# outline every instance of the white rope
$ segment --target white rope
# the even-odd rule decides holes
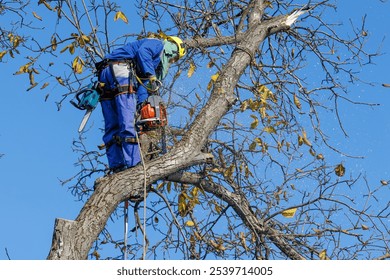
[[[137,131],[135,133],[138,146],[140,153],[141,163],[143,167],[144,177],[144,183],[143,181],[144,188],[143,193],[144,197],[143,214],[144,218],[143,225],[143,255],[142,259],[145,260],[146,258],[146,214],[147,210],[146,206],[147,186],[147,179],[146,168],[143,154],[139,137]],[[134,103],[135,102],[136,102],[135,98],[135,94],[133,94]],[[135,118],[134,125],[136,121],[136,116]]]

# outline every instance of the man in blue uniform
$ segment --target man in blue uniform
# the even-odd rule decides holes
[[[103,69],[99,73],[99,81],[104,84],[103,91],[100,99],[105,123],[105,132],[103,137],[110,170],[116,172],[135,166],[141,161],[139,147],[136,138],[135,116],[137,108],[148,96],[148,91],[152,91],[156,87],[156,83],[164,78],[168,71],[169,65],[184,56],[186,51],[183,43],[180,38],[173,36],[167,36],[164,40],[153,38],[147,38],[138,40],[127,44],[117,49],[105,56]]]

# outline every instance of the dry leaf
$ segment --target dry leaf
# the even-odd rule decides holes
[[[119,11],[115,14],[114,21],[117,21],[119,19],[123,20],[127,25],[128,21],[128,20],[124,13],[121,11]]]
[[[44,83],[40,89],[42,89],[46,88],[49,84],[47,81],[46,83]]]
[[[317,154],[316,158],[320,160],[323,160],[324,158],[323,154]]]
[[[207,89],[207,90],[211,90],[214,84],[218,78],[219,77],[219,73],[215,73],[217,74],[211,76],[211,79],[208,84]]]
[[[193,227],[195,224],[193,221],[189,220],[185,222],[185,225],[189,227]]]
[[[361,226],[363,230],[369,230],[369,227],[363,224],[362,226]]]
[[[84,61],[78,56],[73,60],[72,65],[73,70],[76,74],[80,74],[84,71],[83,70]]]
[[[56,77],[57,81],[62,85],[64,86],[65,85],[61,77]]]
[[[274,133],[276,133],[276,131],[274,127],[270,126],[266,127],[262,130],[264,131],[271,134]]]
[[[305,130],[303,130],[302,133],[302,139],[304,144],[306,144],[306,145],[311,147],[312,145],[310,141],[308,140]]]
[[[329,259],[326,254],[326,250],[322,250],[319,254],[320,261],[321,260],[325,260]]]
[[[196,69],[196,65],[192,62],[191,61],[190,65],[187,75],[189,79],[191,76],[192,76]]]
[[[36,13],[33,11],[32,13],[34,17],[41,21],[42,21],[42,17],[41,17]]]
[[[296,95],[295,93],[294,96],[294,103],[297,108],[300,109],[302,108],[301,104],[297,96]]]
[[[258,120],[257,116],[253,115],[249,115],[255,120],[251,123],[250,127],[251,129],[255,129],[258,125],[259,124],[259,120]]]
[[[292,208],[282,211],[282,215],[287,218],[291,218],[294,217],[295,214],[297,210],[297,208]]]
[[[343,164],[339,164],[335,169],[335,174],[340,177],[341,177],[345,175],[345,166],[344,168]]]
[[[0,52],[0,61],[2,59],[7,52],[8,51],[4,51]]]

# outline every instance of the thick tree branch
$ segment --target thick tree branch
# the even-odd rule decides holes
[[[227,189],[220,185],[203,178],[201,175],[187,172],[173,174],[167,178],[168,180],[182,183],[197,185],[205,191],[212,194],[225,202],[232,207],[249,229],[256,233],[257,236],[264,236],[272,241],[288,258],[296,260],[304,260],[305,258],[298,252],[295,249],[284,237],[284,234],[273,228],[268,224],[266,224],[254,214],[246,197],[236,193],[229,192]]]

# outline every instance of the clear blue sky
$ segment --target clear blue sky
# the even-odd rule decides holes
[[[20,59],[11,60],[6,64],[0,64],[2,87],[2,99],[0,103],[0,154],[5,154],[0,160],[0,259],[7,259],[6,248],[11,259],[45,259],[49,251],[55,218],[75,219],[83,204],[77,201],[66,187],[62,187],[59,180],[71,177],[77,170],[74,164],[79,156],[71,150],[73,140],[78,138],[77,129],[82,116],[81,112],[75,109],[67,102],[61,111],[57,111],[55,103],[59,95],[53,92],[46,103],[43,95],[38,92],[25,92],[28,87],[26,76],[13,76],[20,66]],[[390,10],[390,2],[382,3],[375,0],[359,1],[339,1],[343,6],[339,8],[338,15],[343,15],[345,24],[349,24],[348,18],[360,19],[366,12],[367,16],[366,28],[370,37],[370,46],[380,46],[383,57],[373,58],[376,65],[365,68],[362,73],[362,79],[375,83],[375,88],[360,84],[350,88],[350,97],[355,100],[382,104],[374,109],[363,106],[349,107],[341,113],[345,121],[345,127],[349,133],[350,139],[340,138],[339,146],[351,154],[364,155],[364,160],[351,161],[352,165],[347,165],[347,172],[357,173],[362,171],[367,173],[369,180],[376,184],[382,179],[390,179],[388,160],[390,156],[390,126],[389,122],[390,110],[390,88],[382,88],[381,83],[390,83],[388,68],[390,61],[390,36],[389,32],[390,20],[388,14]],[[103,121],[99,107],[94,112],[92,120],[96,123]],[[101,135],[95,133],[88,140],[97,145],[101,143]]]

